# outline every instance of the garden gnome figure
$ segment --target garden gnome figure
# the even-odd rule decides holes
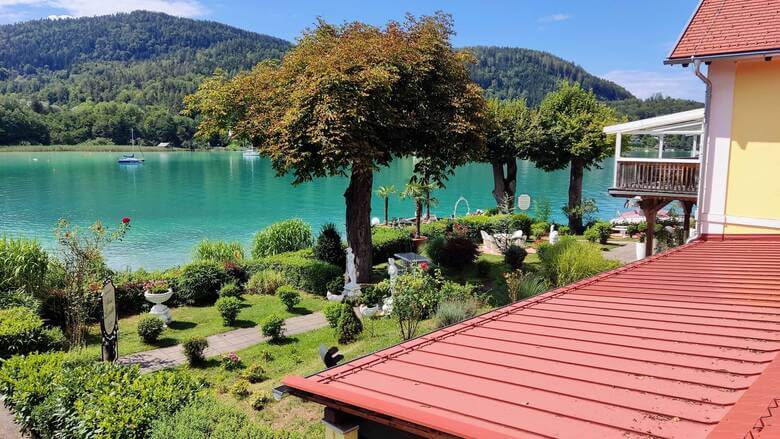
[[[395,262],[394,258],[388,258],[388,267],[387,269],[389,277],[390,287],[391,292],[393,292],[395,286],[396,280],[399,270]]]
[[[346,275],[345,284],[343,292],[343,296],[353,296],[360,293],[360,287],[357,282],[357,277],[355,261],[355,256],[350,246],[346,250]]]
[[[555,244],[559,241],[558,231],[555,230],[555,225],[553,224],[550,229],[549,238],[549,243],[554,245]]]

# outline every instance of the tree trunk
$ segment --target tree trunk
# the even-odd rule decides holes
[[[352,248],[355,256],[358,283],[369,283],[372,266],[372,249],[370,220],[373,174],[370,169],[362,169],[353,165],[349,186],[344,194],[346,205],[346,225],[348,245]]]
[[[582,215],[578,209],[582,201],[582,189],[584,169],[584,162],[580,159],[574,159],[571,163],[568,199],[568,208],[570,212],[569,217],[569,226],[572,232],[580,235],[583,231]]]
[[[385,225],[388,225],[389,223],[388,213],[389,209],[389,197],[386,197],[384,201]]]
[[[416,236],[418,239],[421,235],[421,222],[423,209],[422,202],[420,201],[416,201]]]
[[[429,220],[431,216],[430,215],[430,192],[427,192],[426,195],[426,214],[425,218],[428,220]]]
[[[516,160],[514,159],[496,161],[492,162],[494,185],[493,195],[497,206],[503,213],[510,213],[514,208],[514,202],[516,190],[517,168]]]

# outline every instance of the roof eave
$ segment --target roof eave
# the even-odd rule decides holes
[[[724,53],[705,55],[695,55],[688,57],[668,58],[664,60],[664,65],[690,64],[696,61],[709,62],[719,60],[739,60],[753,58],[762,58],[780,55],[780,48],[773,48],[753,51]]]

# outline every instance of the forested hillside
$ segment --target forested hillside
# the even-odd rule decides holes
[[[511,98],[525,98],[529,105],[537,105],[547,93],[555,89],[559,82],[563,80],[580,83],[584,88],[592,90],[599,99],[609,101],[633,98],[634,96],[622,87],[614,83],[590,74],[578,65],[545,52],[527,49],[489,46],[479,46],[467,48],[477,57],[477,63],[470,68],[473,80],[485,89],[488,95],[502,99]]]
[[[59,20],[39,20],[0,26],[0,145],[27,143],[40,144],[129,143],[131,127],[143,144],[171,143],[177,146],[198,146],[209,142],[193,139],[195,120],[179,115],[183,97],[194,91],[203,78],[219,68],[231,74],[250,68],[261,60],[281,57],[292,44],[284,40],[234,28],[220,23],[179,18],[160,13],[138,11],[127,14]],[[576,81],[632,118],[678,111],[700,104],[668,98],[640,101],[620,86],[592,75],[579,66],[544,52],[518,48],[474,47],[469,49],[479,61],[471,68],[472,78],[483,87],[488,95],[503,98],[523,97],[534,106],[562,80]],[[220,144],[223,139],[210,139],[211,144]]]

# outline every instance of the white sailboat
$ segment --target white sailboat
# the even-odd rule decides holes
[[[145,160],[143,153],[140,149],[140,144],[138,150],[141,156],[141,158],[135,157],[135,153],[128,154],[124,154],[118,161],[119,164],[142,164]],[[133,147],[135,147],[134,132],[131,127],[131,143]]]

